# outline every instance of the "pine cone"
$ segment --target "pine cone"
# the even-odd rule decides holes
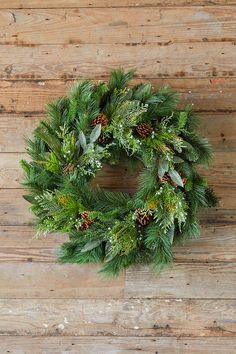
[[[108,122],[108,117],[102,113],[100,113],[96,118],[92,120],[91,125],[95,127],[96,125],[100,124],[103,126],[101,127],[106,127]]]
[[[137,133],[143,138],[144,138],[148,137],[151,133],[153,129],[152,130],[152,126],[148,123],[143,123],[139,124],[136,128]]]
[[[163,183],[172,183],[172,181],[168,173],[165,173],[163,177],[160,178],[159,176],[159,179],[162,184]]]
[[[168,173],[165,173],[163,177],[158,179],[161,181],[159,182],[164,183],[169,183],[173,185],[173,186],[177,186],[177,184],[173,181],[172,180],[169,175]],[[187,181],[187,178],[182,178],[183,184],[185,185]]]
[[[147,211],[140,209],[136,209],[135,213],[136,215],[136,220],[140,225],[145,226],[150,223],[152,215],[151,214],[149,211]]]
[[[89,228],[92,223],[92,221],[87,221],[87,220],[83,222],[82,222],[79,228],[80,231],[83,231]]]
[[[89,213],[86,211],[85,211],[81,213],[81,217],[86,220],[87,219],[89,219]]]
[[[66,174],[74,171],[75,167],[75,165],[71,163],[67,164],[63,169],[64,173]]]
[[[98,137],[98,142],[103,145],[110,143],[112,140],[111,136],[107,135],[101,134],[99,138]]]
[[[81,224],[79,228],[80,231],[83,231],[87,229],[91,226],[92,222],[93,222],[91,218],[90,220],[89,213],[86,211],[85,211],[81,213],[81,217],[84,221]]]

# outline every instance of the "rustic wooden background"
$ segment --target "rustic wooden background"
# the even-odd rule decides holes
[[[236,0],[230,0],[60,0],[0,0],[0,7],[0,186],[0,335],[0,353],[55,354],[65,353],[80,354],[161,354],[214,353],[223,354],[236,353],[236,155]],[[74,78],[85,76],[107,79],[110,69],[121,65],[126,68],[137,67],[137,75],[135,81],[150,80],[156,88],[166,83],[181,92],[183,101],[192,103],[202,118],[201,132],[209,138],[215,149],[215,157],[212,167],[206,174],[221,200],[219,208],[202,214],[202,238],[175,249],[175,265],[158,276],[152,275],[148,268],[142,267],[129,270],[116,280],[106,280],[97,275],[95,266],[57,265],[56,260],[56,248],[66,238],[53,235],[45,239],[33,240],[34,231],[30,225],[32,218],[27,209],[29,205],[22,199],[23,191],[19,183],[22,176],[18,163],[21,158],[25,157],[23,136],[29,134],[43,116],[45,103],[64,93]],[[103,184],[108,186],[113,177],[113,188],[132,187],[134,178],[121,169],[121,178],[111,170],[105,170]]]

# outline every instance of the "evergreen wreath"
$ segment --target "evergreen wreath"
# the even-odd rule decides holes
[[[207,184],[207,180],[198,173],[197,166],[201,164],[207,167],[212,154],[208,141],[197,133],[198,119],[189,106],[182,109],[177,109],[178,95],[167,87],[155,91],[149,83],[142,83],[129,88],[127,84],[134,74],[134,70],[126,71],[119,69],[112,71],[109,83],[89,80],[77,81],[71,89],[69,95],[48,105],[47,116],[34,131],[34,139],[27,139],[28,151],[32,161],[20,161],[25,173],[24,185],[29,192],[24,198],[32,204],[31,209],[37,217],[37,229],[42,233],[55,232],[69,233],[69,241],[61,246],[59,258],[60,262],[79,263],[104,263],[101,271],[116,276],[122,269],[137,263],[153,264],[155,269],[159,270],[165,265],[172,261],[172,245],[180,240],[199,236],[198,210],[203,207],[215,206],[218,200]],[[133,194],[105,190],[91,186],[91,181],[104,164],[114,165],[121,163],[140,169],[138,190]]]

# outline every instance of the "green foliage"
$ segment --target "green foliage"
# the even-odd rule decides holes
[[[188,207],[185,198],[184,193],[179,189],[167,183],[160,187],[160,189],[155,193],[157,194],[159,203],[154,213],[154,220],[165,233],[170,227],[174,225],[175,220],[177,221],[180,227],[185,222],[186,218],[186,211]]]
[[[118,68],[112,72],[109,83],[84,80],[76,81],[67,97],[62,97],[47,106],[47,118],[41,122],[35,130],[33,139],[26,139],[27,151],[31,159],[30,163],[22,159],[21,164],[25,174],[24,186],[30,192],[23,197],[31,204],[31,209],[37,218],[37,227],[39,232],[68,232],[69,240],[62,245],[59,252],[59,260],[63,263],[104,263],[101,271],[108,275],[114,275],[133,264],[152,264],[155,270],[159,271],[173,260],[172,243],[200,235],[198,216],[199,209],[217,205],[217,198],[204,177],[199,174],[197,168],[198,164],[208,165],[212,155],[212,150],[206,139],[193,130],[198,126],[199,121],[189,105],[182,110],[176,109],[178,102],[178,95],[166,86],[156,90],[148,83],[142,83],[128,88],[128,82],[134,75],[134,70],[126,71]],[[121,163],[140,169],[138,189],[134,194],[104,190],[92,184],[92,179],[105,164],[115,165]]]
[[[111,72],[111,77],[109,82],[108,85],[109,90],[112,91],[116,89],[122,89],[125,87],[129,80],[133,78],[134,74],[134,70],[132,69],[125,72],[122,68],[118,68],[120,69],[116,69]]]

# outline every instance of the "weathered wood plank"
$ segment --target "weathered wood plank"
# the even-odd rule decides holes
[[[6,190],[0,190],[0,196],[1,200],[0,207],[0,225],[28,225],[33,223],[33,217],[28,209],[30,205],[27,201],[22,198],[23,194],[26,194],[20,189],[15,189],[13,190],[10,189]]]
[[[30,116],[26,115],[10,114],[0,114],[0,152],[25,152],[26,148],[25,137],[32,137],[33,128],[34,130],[42,118],[43,120],[43,115],[38,115]]]
[[[56,234],[51,234],[46,237],[42,236],[36,236],[36,231],[33,227],[25,226],[13,226],[9,227],[0,227],[0,262],[39,262],[48,263],[55,262],[57,258],[57,252],[58,248],[62,243],[68,239],[68,235]]]
[[[117,12],[117,8],[75,9],[61,9],[3,10],[0,13],[0,44],[32,45],[39,44],[83,44],[88,43],[113,44],[124,43],[132,45],[154,43],[158,45],[167,45],[171,43],[182,42],[227,42],[235,42],[235,31],[236,19],[235,8],[232,6],[225,7],[223,12],[222,7],[210,6],[204,7],[166,7],[156,8],[154,12],[152,8],[121,8]],[[179,21],[179,16],[181,16],[181,24]]]
[[[236,111],[235,95],[236,93],[236,79],[233,78],[229,79],[222,78],[196,79],[179,78],[177,79],[160,78],[158,79],[137,79],[132,81],[133,84],[150,81],[156,89],[164,85],[168,85],[181,94],[181,104],[194,104],[195,110],[208,112],[215,111],[225,112],[226,111]],[[71,81],[57,80],[15,81],[5,80],[0,82],[0,111],[2,112],[31,114],[41,113],[45,111],[46,103],[50,102],[60,96],[64,95],[72,83]],[[182,72],[179,72],[178,76],[182,76]],[[108,76],[102,79],[107,80]]]
[[[140,6],[150,7],[163,6],[163,0],[141,0],[137,2],[136,0],[120,0],[118,5],[117,0],[79,0],[67,0],[65,4],[65,0],[40,0],[40,2],[37,0],[1,0],[0,4],[0,8],[4,9],[13,8],[68,8],[99,7],[142,7]],[[236,4],[236,0],[165,0],[165,6],[182,6],[189,5],[194,6],[205,5],[219,5],[223,6]]]
[[[3,153],[0,156],[0,188],[10,188],[14,187],[16,188],[20,186],[20,183],[23,179],[23,173],[22,169],[20,165],[20,160],[23,159],[29,160],[27,154],[19,154],[11,153],[7,154]]]
[[[4,353],[19,354],[19,348],[24,348],[23,354],[60,354],[64,353],[77,354],[86,354],[90,353],[103,354],[135,354],[139,353],[146,354],[152,354],[156,353],[161,354],[190,354],[188,353],[197,354],[223,354],[235,354],[236,350],[236,340],[232,337],[220,337],[190,338],[158,337],[154,338],[140,337],[138,339],[135,337],[114,337],[114,336],[102,338],[103,337],[65,337],[61,336],[55,337],[37,337],[15,336],[1,336],[1,347]]]
[[[56,251],[60,244],[67,240],[68,236],[66,235],[52,234],[45,237],[41,236],[36,239],[35,236],[36,231],[33,227],[19,226],[6,226],[4,227],[0,227],[0,262],[40,262],[47,263],[56,261]],[[194,240],[189,240],[183,245],[174,246],[174,257],[176,262],[236,262],[236,225],[218,226],[211,226],[203,225],[200,239]]]
[[[180,262],[209,262],[228,262],[235,261],[236,243],[236,228],[234,225],[218,226],[217,225],[213,226],[206,225],[202,225],[201,235],[199,239],[189,240],[183,245],[174,246],[174,255],[175,261]]]
[[[209,114],[203,113],[200,115],[201,119],[201,124],[199,130],[203,136],[208,138],[213,147],[214,151],[235,151],[236,147],[236,115],[233,113],[213,113]]]
[[[221,226],[227,226],[225,225],[231,226],[235,224],[236,222],[236,210],[232,210],[220,208],[211,208],[200,212],[200,219],[202,224],[212,225],[212,226],[216,225]]]
[[[0,293],[0,298],[71,298],[118,297],[122,296],[124,288],[123,275],[119,278],[114,280],[104,279],[102,275],[96,274],[100,266],[69,264],[62,265],[47,263],[0,263],[1,280]],[[138,298],[142,297],[159,298],[235,298],[236,263],[217,263],[205,264],[200,263],[174,263],[173,267],[170,267],[160,274],[155,274],[150,271],[148,267],[141,266],[129,269],[126,274],[125,293],[126,298],[134,297]]]
[[[234,44],[225,42],[221,43],[204,43],[173,43],[166,46],[147,45],[127,46],[123,44],[114,45],[110,44],[49,45],[29,46],[24,47],[4,45],[1,46],[0,69],[0,79],[53,79],[72,78],[78,76],[100,77],[108,74],[110,70],[119,66],[137,68],[137,77],[150,78],[164,77],[174,78],[180,75],[190,78],[197,77],[197,78],[218,77],[235,77],[236,61],[236,51],[234,50]]]
[[[122,274],[117,279],[108,279],[98,273],[99,266],[91,265],[63,264],[65,265],[46,263],[8,263],[0,263],[1,274],[0,285],[0,298],[4,298],[8,299],[13,298],[83,298],[119,298],[123,296],[124,286],[124,275]]]
[[[2,113],[0,116],[0,152],[24,152],[26,147],[24,137],[32,135],[32,131],[37,125],[40,120],[44,118],[44,114],[27,115],[29,114],[14,114]],[[201,119],[201,123],[200,132],[209,139],[210,143],[213,145],[214,151],[236,151],[236,113],[203,113],[200,115]]]
[[[0,81],[0,108],[1,112],[6,112],[15,113],[25,112],[25,117],[26,119],[29,113],[33,112],[33,114],[40,112],[45,112],[46,104],[52,101],[65,94],[68,90],[72,82],[68,82],[60,80],[52,80],[50,81],[17,81],[13,82],[9,81]]]
[[[217,188],[222,196],[227,196],[227,192],[221,189],[232,187],[232,188],[236,188],[236,165],[235,161],[236,157],[236,152],[232,151],[222,152],[215,151],[214,158],[209,169],[207,170],[201,168],[201,173],[208,178],[210,186]],[[101,187],[119,190],[135,190],[137,187],[139,171],[131,172],[121,165],[117,166],[110,166],[106,165],[97,175],[96,179],[93,181],[93,185],[99,184]],[[21,159],[29,160],[27,153],[0,153],[0,188],[21,188],[20,182],[23,180],[23,171],[19,163]]]
[[[149,267],[139,266],[131,268],[126,271],[125,298],[158,298],[163,297],[176,298],[235,298],[236,264],[234,263],[229,264],[225,263],[205,264],[179,264],[175,263],[172,268],[166,269],[157,276],[151,271]]]
[[[0,321],[0,334],[6,335],[56,336],[60,334],[64,336],[82,336],[86,335],[95,336],[137,336],[150,336],[155,337],[168,336],[172,337],[177,336],[201,336],[230,337],[236,335],[236,300],[223,300],[213,299],[209,300],[179,299],[161,299],[115,300],[111,299],[107,300],[51,299],[28,299],[21,300],[0,299],[1,308]]]

